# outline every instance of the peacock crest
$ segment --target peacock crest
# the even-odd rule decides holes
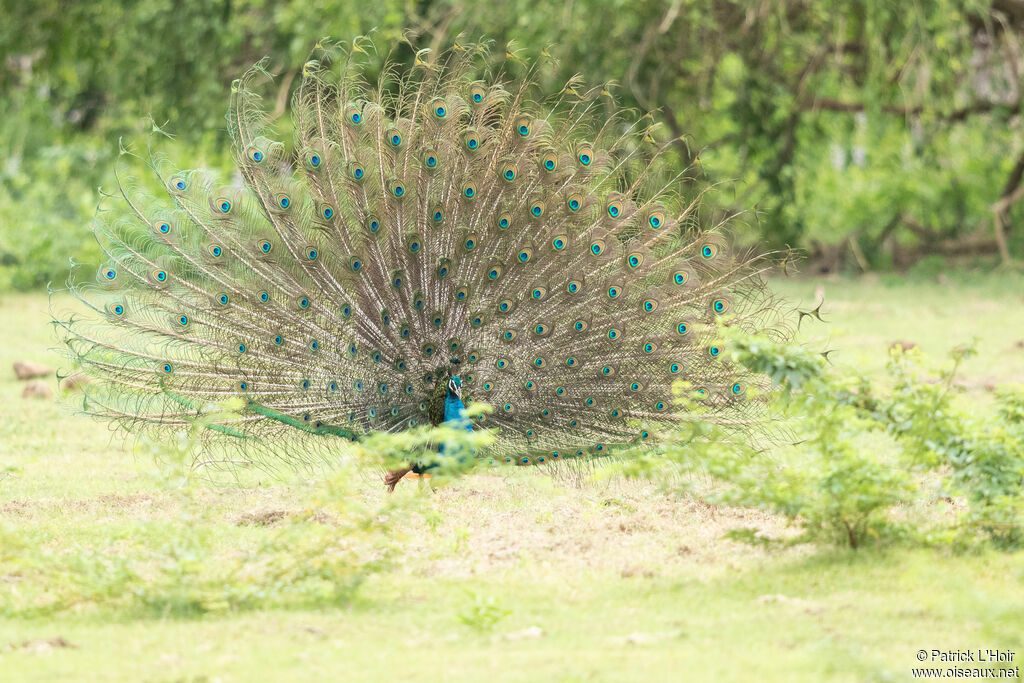
[[[492,70],[486,46],[458,44],[444,54],[417,53],[414,65],[403,71],[390,61],[371,85],[362,45],[318,49],[305,65],[293,105],[294,146],[277,141],[258,93],[267,76],[261,63],[233,85],[228,121],[239,179],[226,183],[204,171],[169,171],[155,159],[152,164],[167,194],[157,200],[121,186],[116,210],[102,211],[93,229],[106,257],[94,282],[73,288],[92,314],[59,322],[71,354],[98,379],[86,397],[86,410],[131,426],[185,426],[234,396],[247,406],[239,415],[211,418],[211,437],[260,440],[287,430],[354,437],[371,430],[398,430],[437,422],[438,402],[454,377],[472,416],[474,403],[494,406],[481,425],[499,429],[490,457],[520,465],[601,453],[615,446],[642,442],[680,422],[671,386],[686,379],[704,402],[705,418],[731,420],[749,410],[746,392],[753,379],[728,362],[716,334],[715,319],[760,330],[775,327],[779,313],[760,277],[768,261],[736,255],[722,235],[699,229],[700,194],[687,197],[679,175],[667,169],[647,116],[631,123],[602,88],[586,88],[575,78],[551,98],[535,97],[538,65],[513,79],[519,60]]]

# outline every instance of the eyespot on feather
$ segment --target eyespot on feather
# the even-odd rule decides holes
[[[584,167],[588,167],[594,162],[594,151],[593,147],[585,143],[580,145],[578,149],[577,148],[576,158],[579,164]]]
[[[532,121],[530,117],[525,115],[519,117],[515,120],[514,127],[517,134],[521,137],[527,137],[530,135],[532,128]]]
[[[558,156],[556,152],[552,151],[548,151],[541,156],[539,160],[539,164],[544,171],[550,173],[556,171],[558,167]]]

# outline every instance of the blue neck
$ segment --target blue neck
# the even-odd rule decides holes
[[[472,431],[472,425],[465,415],[465,406],[461,399],[449,392],[446,397],[444,409],[444,422],[454,422],[459,424],[451,426],[457,427],[462,424],[467,431]]]

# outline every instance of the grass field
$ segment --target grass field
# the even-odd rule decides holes
[[[189,600],[194,576],[217,576],[217,569],[308,526],[331,531],[337,520],[315,517],[328,473],[247,474],[237,486],[180,485],[167,469],[112,437],[106,425],[70,413],[50,399],[23,400],[9,367],[17,359],[57,364],[43,295],[11,295],[0,302],[3,344],[0,348],[0,543],[20,539],[28,548],[0,547],[0,680],[449,680],[453,681],[910,680],[918,649],[1008,648],[1024,659],[1024,553],[955,554],[944,550],[839,551],[799,546],[774,551],[724,539],[730,528],[754,526],[775,537],[789,533],[782,521],[757,511],[714,507],[615,476],[582,481],[567,470],[511,470],[468,476],[434,493],[403,481],[389,517],[386,541],[394,553],[389,569],[370,575],[352,600],[322,604],[271,585],[265,602],[234,610]],[[823,291],[825,324],[804,322],[802,338],[835,351],[831,359],[879,376],[893,341],[912,342],[936,356],[977,336],[980,354],[966,363],[961,384],[969,397],[983,399],[996,383],[1024,380],[1024,279],[1010,275],[953,275],[932,280],[795,280],[773,283],[779,293],[809,309]],[[152,566],[165,593],[139,597],[137,585],[110,577],[123,557],[175,566]],[[372,510],[387,498],[372,472],[349,476],[355,499]],[[232,574],[231,585],[245,585],[246,575]],[[64,569],[46,573],[47,561]]]

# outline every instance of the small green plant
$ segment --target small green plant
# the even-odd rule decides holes
[[[468,593],[471,603],[456,615],[459,621],[464,625],[478,632],[489,632],[512,611],[502,608],[492,596],[484,596],[474,593]]]

